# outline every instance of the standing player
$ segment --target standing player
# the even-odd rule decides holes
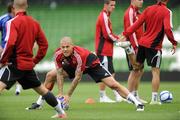
[[[138,88],[139,82],[143,73],[143,71],[142,69],[138,70],[133,69],[133,64],[132,66],[131,61],[134,60],[135,60],[137,52],[138,46],[138,42],[143,33],[143,25],[131,35],[127,38],[130,42],[132,46],[130,46],[133,51],[130,56],[128,56],[128,52],[126,48],[126,56],[128,64],[128,65],[130,72],[128,80],[128,88],[131,93],[139,100],[143,103],[147,103],[147,102],[139,98],[138,92]],[[139,17],[141,13],[140,13],[139,9],[142,8],[143,2],[143,0],[131,0],[131,4],[126,11],[124,15],[124,30],[125,30],[129,27],[133,25],[133,24]],[[129,59],[128,57],[133,57],[133,59],[131,58]]]
[[[137,68],[141,68],[142,67],[145,60],[146,59],[148,66],[152,67],[151,72],[152,70],[152,98],[150,104],[162,104],[157,100],[159,100],[158,96],[158,92],[160,84],[160,67],[162,55],[162,50],[161,52],[162,47],[162,43],[164,38],[165,33],[166,34],[173,47],[172,50],[173,54],[176,52],[177,42],[174,38],[172,30],[172,12],[165,6],[168,2],[168,0],[160,0],[157,4],[147,7],[144,11],[140,17],[133,25],[123,32],[123,35],[121,36],[121,40],[125,40],[127,38],[139,28],[144,22],[146,26],[146,30],[142,37],[140,38],[139,42],[139,46],[137,55],[137,59],[138,64]]]
[[[44,87],[38,79],[34,70],[33,71],[34,66],[42,60],[46,53],[48,47],[48,43],[46,38],[43,32],[40,27],[39,23],[30,16],[27,15],[26,11],[28,4],[27,5],[27,0],[14,0],[14,4],[13,4],[16,16],[14,18],[7,22],[7,33],[5,39],[7,42],[0,59],[0,68],[1,66],[0,73],[0,92],[1,92],[5,89],[10,89],[15,82],[17,81],[22,85],[23,89],[28,89],[32,88],[39,94],[43,96],[47,103],[53,107],[57,112],[56,116],[52,116],[52,118],[67,118],[66,114],[62,108],[61,103],[57,101],[56,97]],[[36,56],[33,56],[33,48],[35,41],[36,41],[39,48]]]
[[[8,13],[1,16],[0,17],[0,25],[1,37],[2,35],[1,39],[0,54],[2,53],[6,43],[5,39],[6,33],[6,25],[7,21],[8,21],[13,18],[14,14],[13,2],[9,2],[7,6],[7,9]],[[16,86],[15,94],[18,95],[20,94],[21,90],[21,85],[17,83]]]
[[[115,42],[118,42],[119,37],[113,34],[112,31],[112,27],[110,19],[110,15],[113,11],[115,7],[115,0],[104,0],[104,7],[102,11],[100,13],[97,19],[96,26],[95,44],[95,50],[96,54],[100,60],[101,64],[114,76],[115,76],[113,64],[113,57],[112,59],[113,53],[113,46]],[[100,93],[100,102],[116,102],[107,97],[107,96],[105,92],[105,87],[106,87],[104,83],[99,83]],[[113,90],[117,102],[119,102],[123,100],[123,98],[116,92],[118,91]]]

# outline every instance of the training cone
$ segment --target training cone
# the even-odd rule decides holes
[[[86,99],[85,103],[88,104],[94,104],[95,102],[96,101],[92,98],[87,98],[89,99]]]

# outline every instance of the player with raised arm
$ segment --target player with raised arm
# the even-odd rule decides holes
[[[165,33],[170,42],[171,42],[173,47],[172,49],[173,55],[176,51],[176,48],[178,43],[174,38],[172,30],[172,12],[166,6],[169,0],[158,0],[157,4],[147,7],[143,12],[139,19],[130,27],[123,32],[122,37],[120,34],[120,39],[123,41],[136,31],[140,26],[145,23],[146,29],[145,33],[143,35],[140,39],[139,42],[139,46],[136,59],[138,63],[137,65],[137,69],[139,69],[142,67],[145,60],[146,59],[148,66],[151,66],[152,76],[152,96],[150,104],[161,104],[159,101],[158,92],[160,84],[160,68],[162,56],[162,44],[164,37]]]
[[[143,73],[143,69],[137,70],[139,69],[133,69],[133,64],[130,64],[135,62],[135,60],[138,48],[138,42],[141,37],[143,34],[144,29],[144,25],[143,25],[131,35],[126,39],[131,42],[130,50],[131,48],[133,52],[131,53],[129,53],[128,49],[125,49],[127,61],[130,72],[128,79],[128,89],[137,99],[143,103],[147,103],[148,102],[144,100],[139,98],[138,92],[138,88],[139,82],[141,78]],[[135,21],[140,17],[141,13],[139,9],[143,6],[143,0],[131,0],[131,3],[127,10],[125,11],[124,18],[124,29],[125,31],[128,27],[132,26]]]

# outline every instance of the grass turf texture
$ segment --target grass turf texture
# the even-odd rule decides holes
[[[160,90],[170,90],[173,94],[173,102],[169,104],[164,104],[160,106],[158,105],[152,105],[146,104],[144,112],[136,112],[134,105],[131,105],[124,102],[111,104],[99,103],[97,102],[99,97],[98,89],[98,85],[94,83],[81,82],[74,93],[71,100],[70,108],[67,112],[68,116],[68,120],[125,120],[180,120],[180,104],[179,83],[175,82],[161,82]],[[42,110],[28,111],[24,109],[37,99],[37,94],[31,90],[21,92],[20,96],[14,96],[14,87],[9,91],[4,91],[0,96],[0,120],[49,120],[51,116],[55,114],[53,109],[46,104],[44,106]],[[139,90],[140,96],[142,96],[145,100],[150,101],[151,97],[151,84],[148,82],[141,82]],[[85,100],[90,97],[94,98],[96,102],[95,104],[84,104]],[[115,98],[114,97],[110,89],[106,89],[108,94],[111,98]],[[69,85],[69,83],[65,83],[65,90],[66,92]],[[57,87],[52,91],[57,95]],[[122,83],[125,85],[127,84]]]

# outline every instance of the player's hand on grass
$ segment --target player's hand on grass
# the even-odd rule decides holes
[[[69,104],[70,98],[70,96],[66,95],[64,95],[64,100],[66,104]]]

